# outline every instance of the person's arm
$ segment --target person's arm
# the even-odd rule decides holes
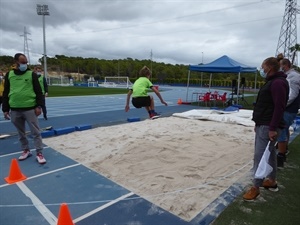
[[[32,74],[32,78],[33,88],[36,95],[36,106],[40,106],[40,107],[44,106],[43,94],[42,91],[38,78],[37,74],[33,72]]]
[[[46,98],[48,95],[48,86],[47,81],[44,75],[43,77],[43,81],[45,94]]]
[[[298,96],[300,87],[300,74],[296,73],[292,73],[291,75],[290,73],[291,79],[288,79],[290,89],[289,90],[289,98],[287,103],[287,107],[288,106],[295,101],[295,100]]]
[[[128,112],[130,108],[129,105],[130,99],[133,91],[130,89],[127,95],[125,108],[125,112]]]
[[[167,104],[163,99],[160,93],[157,89],[157,87],[156,89],[153,85],[151,88],[154,93],[155,91],[155,93],[160,100],[162,104],[163,104],[167,106]]]
[[[276,131],[279,127],[280,123],[282,120],[284,112],[286,107],[288,91],[289,91],[288,85],[283,80],[279,79],[275,80],[274,80],[271,86],[271,91],[272,97],[274,104],[274,109],[271,121],[269,130],[272,131]]]
[[[10,109],[9,103],[9,99],[8,97],[10,89],[10,85],[8,77],[9,75],[9,71],[4,78],[4,89],[2,97],[2,110],[4,114],[4,118],[6,119],[10,119],[9,113]]]

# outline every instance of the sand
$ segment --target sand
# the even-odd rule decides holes
[[[67,156],[117,183],[140,196],[187,221],[191,220],[204,209],[222,193],[235,182],[246,175],[252,166],[254,136],[253,127],[219,122],[188,119],[173,117],[164,118],[97,128],[91,130],[76,132],[70,134],[44,139],[44,143]]]

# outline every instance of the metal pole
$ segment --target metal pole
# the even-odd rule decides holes
[[[45,26],[45,15],[43,15],[43,38],[44,54],[44,74],[46,81],[48,76],[47,71],[47,61],[46,46],[46,41]]]
[[[188,74],[187,85],[186,98],[186,103],[188,101],[188,97],[189,87],[190,75],[190,71],[189,69]]]
[[[237,88],[237,104],[239,104],[239,99],[240,85],[240,71],[238,74]]]
[[[26,42],[26,35],[25,37],[26,33],[26,27],[24,27],[24,55],[26,55],[26,44],[25,46]]]
[[[45,16],[48,15],[49,17],[50,13],[48,12],[49,8],[48,10],[48,5],[43,5],[37,4],[37,13],[38,15],[42,15],[43,17],[43,39],[44,55],[43,53],[44,57],[44,75],[46,79],[46,81],[48,76],[47,71],[47,60],[46,45],[46,41],[45,24]]]
[[[150,58],[151,62],[150,60],[151,64],[151,69],[150,67],[151,73],[151,83],[152,81],[153,76],[152,65],[152,56],[153,58],[152,48],[150,54]]]
[[[203,72],[201,72],[201,87],[203,87]],[[203,64],[203,51],[202,53],[202,66]]]

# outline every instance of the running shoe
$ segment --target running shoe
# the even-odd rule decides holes
[[[24,150],[22,154],[21,153],[21,157],[20,155],[18,159],[20,160],[18,161],[20,161],[24,160],[33,155],[31,154],[30,150]]]
[[[46,160],[41,152],[39,152],[38,154],[37,152],[36,158],[38,162],[38,163],[43,164],[47,163],[46,162]]]

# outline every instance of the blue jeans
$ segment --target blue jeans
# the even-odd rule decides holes
[[[290,113],[285,111],[284,114],[283,118],[286,126],[282,131],[280,135],[279,137],[278,135],[278,142],[285,142],[289,140],[290,133],[289,132],[289,128],[293,123],[293,122],[297,115],[297,113]]]
[[[255,126],[255,145],[254,156],[253,173],[255,174],[256,171],[258,167],[260,161],[262,157],[268,143],[270,141],[269,136],[269,126],[261,125],[259,126]],[[276,145],[276,140],[270,143],[269,148],[270,153],[269,164],[273,169],[273,171],[267,177],[273,180],[276,180],[277,170],[277,161],[275,143]],[[254,179],[253,181],[253,185],[257,187],[259,187],[262,185],[263,179]]]

